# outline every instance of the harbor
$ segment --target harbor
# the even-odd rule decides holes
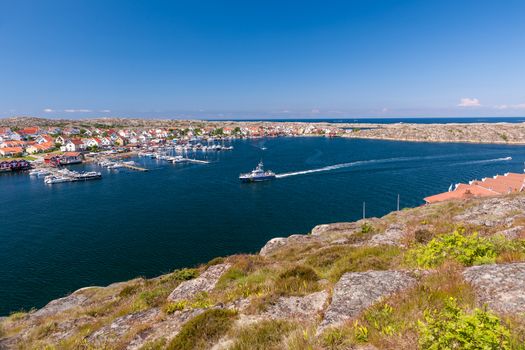
[[[44,183],[50,185],[59,183],[72,182],[79,182],[93,180],[97,180],[102,178],[102,174],[100,172],[90,171],[83,172],[73,171],[66,168],[56,169],[58,168],[49,168],[45,169],[34,169],[29,172],[29,175],[32,176],[43,177]]]

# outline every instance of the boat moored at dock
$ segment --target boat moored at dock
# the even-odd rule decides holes
[[[84,172],[80,172],[72,171],[65,169],[52,173],[51,175],[47,175],[44,179],[44,183],[48,184],[52,184],[68,182],[75,182],[92,180],[101,179],[103,175],[99,172],[92,171]]]

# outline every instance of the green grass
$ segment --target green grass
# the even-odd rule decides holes
[[[211,309],[195,317],[186,323],[178,334],[167,346],[167,350],[190,350],[207,349],[229,331],[236,317],[237,313],[233,311],[220,309]]]
[[[237,331],[234,336],[235,342],[228,350],[279,350],[284,348],[281,343],[285,337],[287,335],[293,330],[294,326],[288,322],[277,320],[266,320],[244,327]]]
[[[166,346],[166,339],[164,338],[160,338],[160,339],[153,341],[147,343],[140,348],[140,350],[164,350]]]
[[[372,270],[386,270],[397,266],[402,258],[402,251],[398,247],[392,246],[362,247],[354,247],[343,246],[339,247],[332,247],[326,250],[321,250],[315,254],[306,259],[306,263],[318,271],[321,277],[326,278],[333,282],[338,281],[341,276],[347,272],[358,272]]]
[[[278,277],[275,283],[275,294],[280,295],[296,295],[300,296],[321,290],[318,282],[319,278],[317,274],[312,268],[307,266],[297,265],[282,272]]]

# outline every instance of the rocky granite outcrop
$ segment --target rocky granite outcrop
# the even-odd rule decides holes
[[[161,321],[139,332],[126,347],[127,350],[137,350],[142,348],[147,343],[156,341],[163,338],[167,342],[174,338],[179,332],[181,328],[187,321],[204,312],[204,309],[192,309],[190,310],[178,311],[170,315],[166,315]]]
[[[364,310],[375,303],[386,297],[409,287],[415,283],[416,279],[411,273],[403,271],[370,271],[364,272],[348,273],[344,274],[334,287],[331,303],[326,311],[318,331],[321,331],[330,326],[338,325],[345,321],[355,318]]]
[[[329,296],[329,294],[325,291],[322,291],[314,293],[301,297],[294,296],[286,297],[281,297],[275,302],[269,305],[263,315],[269,318],[288,319],[294,318],[303,319],[311,319],[316,317],[324,309]]]
[[[501,264],[474,266],[467,269],[463,273],[465,278],[475,289],[479,302],[482,304],[486,303],[493,310],[504,313],[521,313],[525,312],[525,263],[513,263],[511,264]]]
[[[492,198],[481,201],[469,208],[468,208],[462,213],[454,217],[455,221],[464,222],[473,225],[491,227],[498,226],[511,227],[515,219],[520,218],[525,219],[524,213],[525,211],[525,197],[521,196],[508,198],[504,201],[500,198]]]
[[[69,310],[73,308],[81,306],[88,301],[89,297],[84,294],[82,294],[82,290],[80,290],[68,296],[58,299],[52,301],[42,308],[33,313],[32,316],[37,317],[44,317],[52,315]]]
[[[328,234],[337,233],[350,234],[357,230],[359,226],[357,222],[352,222],[350,223],[345,222],[341,223],[323,224],[314,227],[311,232],[311,236],[319,236]]]
[[[295,234],[285,238],[281,237],[274,238],[267,242],[260,251],[260,256],[269,256],[278,251],[282,247],[295,244],[298,245],[306,244],[315,242],[319,242],[322,240],[317,237],[310,235]]]
[[[220,278],[231,266],[230,264],[218,264],[210,267],[197,278],[184,282],[177,286],[168,297],[168,300],[173,302],[183,300],[188,300],[203,292],[211,292]]]
[[[150,309],[133,313],[118,318],[108,325],[103,327],[89,335],[87,338],[88,342],[100,347],[104,346],[109,341],[122,338],[132,327],[147,324],[154,321],[162,312],[157,308]]]
[[[267,256],[274,252],[287,243],[287,238],[280,237],[276,237],[268,241],[261,249],[259,253],[262,256]]]
[[[405,235],[406,228],[400,224],[392,224],[382,233],[377,234],[371,237],[369,241],[366,242],[367,245],[372,246],[386,245],[403,246],[402,241]]]

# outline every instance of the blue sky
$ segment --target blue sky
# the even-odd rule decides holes
[[[525,116],[525,0],[443,0],[395,1],[381,0],[339,1],[254,1],[58,0],[0,0],[0,117],[15,115],[33,115],[45,117],[87,117],[110,116],[148,117],[232,117],[243,118],[276,117],[284,118],[438,116]]]

